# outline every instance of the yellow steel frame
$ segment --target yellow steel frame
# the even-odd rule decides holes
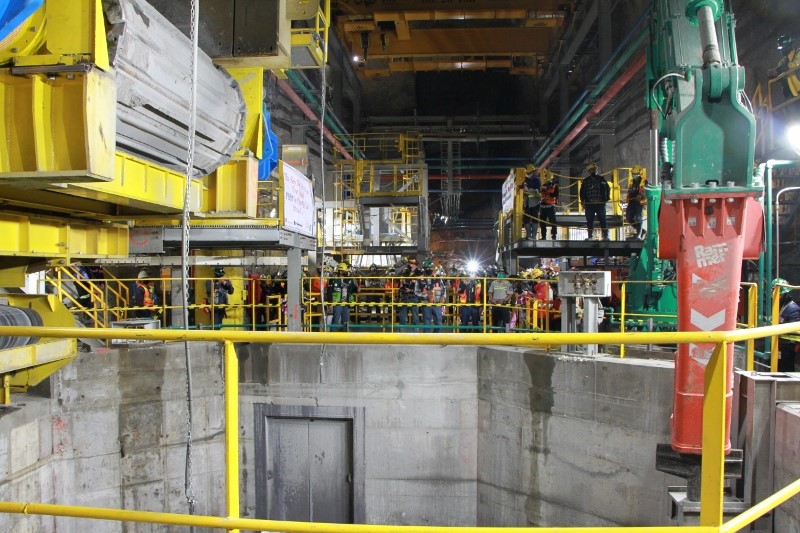
[[[208,185],[204,190],[203,199],[200,211],[207,217],[242,218],[256,218],[258,211],[258,160],[253,155],[236,155],[231,160],[204,179]]]
[[[264,92],[264,68],[233,68],[228,70],[229,74],[239,83],[247,110],[245,124],[244,136],[240,144],[240,152],[249,153],[260,159],[263,157],[264,133],[262,105]]]
[[[80,71],[50,76],[45,73],[22,76],[11,74],[11,69],[0,69],[0,100],[3,112],[0,122],[0,134],[7,142],[0,144],[0,182],[28,187],[79,181],[110,181],[114,176],[116,86],[112,75],[95,68],[85,72]]]
[[[104,17],[101,0],[71,0],[69,1],[46,1],[44,7],[45,45],[37,50],[29,50],[26,55],[18,54],[13,62],[18,66],[65,65],[73,65],[79,62],[89,62],[108,72],[110,67],[106,37]]]
[[[113,181],[107,183],[85,184],[70,184],[63,192],[74,196],[122,205],[158,213],[178,213],[182,211],[186,176],[128,154],[116,152],[114,156],[115,170]],[[190,196],[190,210],[195,212],[200,209],[201,183],[193,179]]]
[[[310,57],[313,58],[314,64],[302,66],[293,65],[291,69],[310,68],[318,68],[327,63],[328,53],[328,39],[330,26],[331,0],[325,0],[324,7],[318,7],[314,16],[314,26],[307,28],[298,27],[291,30],[291,48],[303,48],[307,49]]]
[[[40,48],[45,38],[45,10],[43,6],[32,15],[20,26],[15,30],[4,40],[0,44],[0,64],[6,64],[17,57],[30,55]]]
[[[52,258],[63,259],[68,262],[75,259],[106,257],[125,257],[128,253],[128,227],[120,224],[102,224],[10,213],[0,213],[0,233],[3,237],[0,241],[0,256],[14,256]]]
[[[227,518],[20,502],[1,502],[0,512],[64,516],[122,521],[205,527],[209,528],[306,532],[356,533],[397,532],[445,533],[453,531],[483,533],[564,532],[589,533],[634,531],[652,533],[673,533],[678,530],[694,533],[731,533],[741,529],[800,492],[800,479],[794,482],[727,522],[723,522],[725,435],[726,384],[727,380],[726,355],[729,343],[789,334],[797,331],[800,324],[792,323],[737,331],[654,333],[606,333],[466,334],[428,333],[411,336],[404,333],[318,333],[292,332],[250,332],[118,329],[79,330],[75,328],[40,327],[0,327],[0,335],[66,338],[118,338],[144,340],[225,342],[225,390],[226,491],[234,491],[226,497]],[[551,344],[616,344],[631,342],[650,344],[711,343],[716,345],[705,374],[703,418],[703,449],[701,459],[701,499],[699,525],[679,527],[588,527],[504,528],[396,526],[288,522],[239,518],[238,491],[238,407],[239,401],[235,342],[258,342],[300,344],[368,344],[502,346],[543,346]]]

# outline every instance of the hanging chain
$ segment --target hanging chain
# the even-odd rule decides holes
[[[326,263],[325,258],[326,236],[327,218],[325,212],[325,164],[324,160],[325,132],[326,99],[327,71],[325,62],[323,60],[321,68],[320,111],[320,171],[321,181],[322,211],[323,215],[322,222],[322,233],[323,233],[319,274],[320,278],[320,294],[321,318],[320,331],[327,331],[327,314],[325,310],[325,285],[324,276]],[[323,343],[320,350],[319,364],[320,376],[322,376],[322,368],[324,364],[325,348],[327,346]],[[327,58],[327,52],[328,42],[324,41],[325,50],[323,56]]]
[[[327,235],[326,229],[327,225],[326,223],[327,219],[325,211],[325,164],[324,160],[325,148],[325,130],[326,100],[327,70],[324,61],[321,67],[320,111],[320,124],[319,128],[320,132],[320,166],[322,205],[322,211],[323,215],[322,224],[322,231],[323,235],[322,242],[320,268],[320,303],[322,311],[321,323],[320,327],[322,332],[327,330],[327,319],[324,305],[325,301],[324,295],[325,291],[324,283],[326,239]],[[327,42],[325,42],[325,52],[323,57],[327,57]],[[324,352],[324,343],[323,345],[323,354]]]
[[[193,165],[195,147],[196,113],[197,109],[198,35],[199,0],[190,0],[191,11],[190,18],[191,61],[190,65],[191,73],[190,83],[191,87],[189,105],[189,120],[186,171],[182,223],[182,309],[184,329],[189,330],[189,306],[188,297],[190,288],[189,267],[190,234],[189,229],[191,190],[194,172]],[[191,356],[189,341],[184,341],[186,373],[187,429],[184,490],[190,514],[195,514],[196,499],[193,492],[192,481],[192,428],[193,424]]]

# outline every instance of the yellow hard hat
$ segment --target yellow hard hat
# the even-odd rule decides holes
[[[527,163],[529,164],[526,164],[525,169],[526,174],[531,174],[535,172],[536,171],[536,167],[531,163]]]
[[[347,271],[349,268],[347,263],[345,262],[340,262],[337,266],[337,270],[340,271]]]
[[[588,173],[592,173],[598,170],[598,167],[596,163],[592,162],[587,165],[586,170]]]
[[[530,279],[537,280],[535,279],[540,279],[543,275],[544,274],[543,270],[542,270],[538,268],[534,268],[530,273]]]
[[[546,170],[542,170],[541,173],[542,181],[545,182],[549,181],[553,178],[553,174],[552,171]]]
[[[642,168],[640,165],[636,165],[631,168],[631,173],[635,175],[638,175],[642,173]]]

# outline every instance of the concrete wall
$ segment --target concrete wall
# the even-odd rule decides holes
[[[775,418],[775,464],[774,483],[776,490],[800,479],[800,403],[787,403],[778,405]],[[783,504],[774,513],[774,531],[784,533],[800,533],[800,502],[796,496]]]
[[[19,394],[13,397],[20,409],[0,417],[0,500],[52,503],[166,512],[187,513],[189,508],[184,497],[184,466],[187,430],[185,365],[182,346],[158,346],[150,348],[107,350],[82,355],[51,378],[52,399]],[[224,422],[222,370],[218,344],[194,344],[191,351],[194,377],[193,482],[198,514],[224,515]],[[156,532],[170,529],[155,525],[139,525],[60,518],[0,514],[0,531],[79,533],[90,531]]]
[[[482,349],[479,355],[480,403],[478,515],[480,525],[556,526],[669,525],[669,501],[665,488],[678,480],[655,471],[656,444],[669,441],[669,421],[672,399],[672,371],[670,362],[603,358],[593,359],[496,349]]]
[[[364,475],[364,500],[356,511],[368,523],[458,525],[475,525],[477,502],[476,469],[478,424],[476,386],[477,380],[476,349],[463,347],[361,346],[327,346],[323,352],[319,346],[252,345],[242,352],[247,382],[241,386],[240,420],[243,433],[242,471],[243,483],[243,516],[255,515],[255,458],[253,438],[253,403],[268,403],[289,406],[336,407],[364,407],[364,459]]]
[[[442,525],[553,526],[633,524],[638,525],[670,525],[667,486],[677,480],[655,471],[655,444],[668,441],[672,385],[671,364],[661,361],[642,361],[535,354],[527,350],[505,348],[382,346],[328,346],[323,353],[318,346],[252,346],[240,351],[244,381],[241,390],[242,464],[244,484],[243,513],[252,517],[256,509],[254,476],[253,403],[293,406],[365,408],[365,490],[363,515],[366,523]]]
[[[672,389],[672,366],[666,361],[602,358],[590,359],[511,348],[452,347],[251,345],[238,347],[242,377],[240,406],[242,517],[255,517],[254,404],[268,404],[300,413],[342,410],[360,414],[357,478],[356,520],[365,523],[443,525],[534,526],[670,525],[667,486],[681,483],[655,470],[655,444],[667,441]],[[84,354],[52,379],[52,399],[17,394],[20,409],[0,416],[0,499],[184,513],[185,380],[182,345]],[[194,370],[194,487],[198,514],[224,515],[223,374],[218,344],[195,344],[192,350]],[[795,403],[782,404],[776,414],[776,488],[800,478],[800,417]],[[165,531],[170,528],[0,514],[0,532]],[[798,505],[790,501],[776,513],[776,532],[800,532]]]

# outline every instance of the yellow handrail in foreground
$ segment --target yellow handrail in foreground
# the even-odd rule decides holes
[[[427,533],[520,533],[534,531],[541,533],[587,533],[631,530],[644,533],[671,533],[677,530],[694,533],[734,533],[800,492],[800,479],[724,524],[723,521],[725,421],[727,344],[800,331],[800,322],[744,330],[701,332],[585,333],[504,333],[499,334],[401,333],[351,333],[263,332],[97,329],[10,326],[0,328],[0,336],[28,336],[70,338],[117,338],[180,341],[219,341],[225,343],[226,475],[226,506],[227,518],[20,502],[0,502],[0,512],[45,515],[216,528],[318,533],[414,532]],[[650,344],[711,343],[717,344],[705,372],[703,418],[703,434],[700,525],[677,527],[548,527],[544,528],[400,526],[290,522],[239,518],[238,449],[238,363],[233,342],[260,342],[281,343],[376,344],[431,345],[542,346],[550,344],[607,344],[642,343]]]

